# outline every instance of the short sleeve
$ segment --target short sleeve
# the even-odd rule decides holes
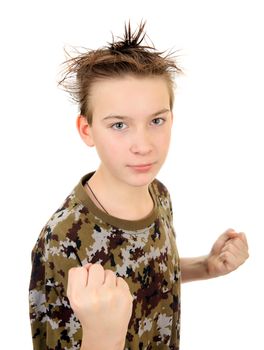
[[[29,289],[29,309],[31,329],[32,334],[33,346],[34,349],[41,350],[47,349],[46,338],[46,323],[45,319],[47,314],[47,308],[45,288],[45,265],[42,256],[41,249],[36,245],[33,250],[31,260],[32,266]]]
[[[29,308],[31,329],[33,345],[33,350],[57,350],[61,349],[76,350],[80,350],[82,335],[81,326],[79,321],[74,314],[67,297],[66,292],[68,269],[71,267],[66,259],[59,254],[52,254],[45,248],[46,238],[42,237],[38,241],[32,252],[32,267],[29,290]],[[50,251],[55,251],[54,246],[50,246]]]

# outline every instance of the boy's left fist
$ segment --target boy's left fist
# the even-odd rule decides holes
[[[248,249],[248,245],[245,233],[239,231],[239,233],[232,229],[228,229],[217,239],[212,248],[210,253],[207,258],[207,266],[209,277],[215,277],[227,274],[238,268],[242,264],[244,263],[249,256]]]

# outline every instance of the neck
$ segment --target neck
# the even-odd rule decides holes
[[[134,186],[129,186],[128,184],[119,181],[110,174],[106,173],[104,169],[100,166],[98,169],[89,181],[89,184],[99,201],[104,207],[110,215],[121,217],[125,219],[138,219],[148,215],[151,211],[153,207],[153,202],[149,192],[148,185],[138,187]]]

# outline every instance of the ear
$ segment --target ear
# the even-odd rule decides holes
[[[94,143],[92,133],[92,127],[89,125],[85,116],[79,115],[77,118],[76,122],[76,126],[80,136],[85,143],[87,145],[91,147],[95,146],[94,145]]]

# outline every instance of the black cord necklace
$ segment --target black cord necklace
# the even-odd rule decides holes
[[[91,192],[98,203],[107,214],[109,215],[109,214],[97,198],[93,191],[92,190],[88,183],[88,182],[87,180],[86,184]]]

